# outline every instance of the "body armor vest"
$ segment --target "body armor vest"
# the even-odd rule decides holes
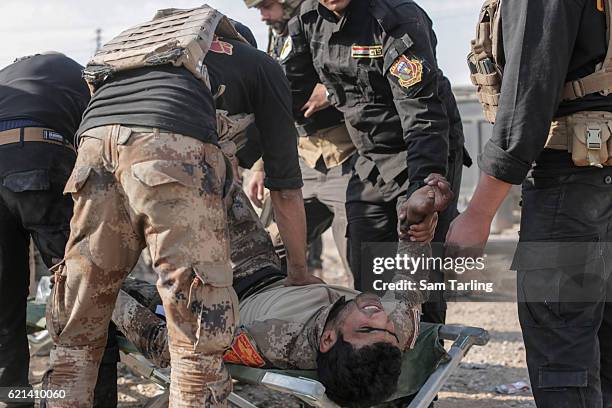
[[[93,89],[99,86],[117,72],[146,67],[169,64],[176,66],[182,66],[210,86],[204,59],[215,36],[246,41],[223,14],[205,4],[198,8],[184,10],[178,9],[166,9],[158,11],[153,19],[123,32],[102,47],[88,64],[83,73],[84,78]]]
[[[481,10],[476,31],[476,37],[471,43],[471,51],[468,56],[471,82],[477,87],[477,94],[483,109],[485,117],[489,122],[494,123],[498,108],[505,61],[504,56],[501,20],[501,9],[503,0],[486,0]],[[588,94],[599,93],[606,95],[612,91],[612,47],[610,41],[610,29],[612,25],[612,0],[600,0],[605,5],[608,42],[607,54],[603,62],[599,64],[595,72],[585,77],[566,83],[562,92],[562,101],[573,100],[581,98]]]

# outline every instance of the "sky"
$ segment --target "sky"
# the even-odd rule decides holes
[[[92,1],[74,0],[0,0],[0,38],[2,42],[0,49],[0,67],[6,66],[18,57],[51,50],[62,52],[82,64],[86,64],[96,48],[96,28],[102,29],[102,44],[125,29],[152,18],[156,10],[166,8],[190,8],[200,6],[205,0],[97,0]],[[470,41],[474,35],[476,21],[483,0],[417,0],[418,4],[426,10],[432,19],[439,42],[437,52],[439,64],[454,85],[467,85],[469,81],[466,59]],[[261,21],[257,10],[247,9],[242,0],[207,0],[207,4],[216,8],[228,16],[248,25],[255,34],[260,48],[265,49],[267,42],[267,28]]]

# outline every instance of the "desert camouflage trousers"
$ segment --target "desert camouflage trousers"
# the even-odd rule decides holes
[[[223,351],[230,346],[238,315],[238,302],[232,286],[226,209],[222,198],[227,165],[219,148],[192,138],[155,129],[136,128],[114,125],[89,130],[82,136],[76,165],[64,191],[71,194],[74,201],[74,215],[71,221],[71,231],[63,262],[54,267],[56,282],[47,310],[47,325],[56,345],[51,354],[51,368],[48,387],[66,390],[67,399],[48,401],[51,407],[90,407],[98,369],[106,340],[108,325],[121,284],[136,263],[143,248],[147,247],[158,276],[157,285],[167,316],[171,365],[170,407],[201,407],[224,406],[231,389],[231,381],[222,361]]]
[[[252,205],[240,185],[234,183],[226,197],[227,215],[233,273],[233,282],[237,291],[241,281],[260,283],[266,278],[261,272],[267,272],[278,280],[279,275],[282,275],[280,261],[275,251],[270,237],[260,221]],[[128,278],[124,282],[117,298],[112,317],[113,322],[126,338],[136,346],[145,356],[159,366],[164,368],[170,366],[170,356],[168,351],[167,330],[166,322],[154,314],[161,300],[156,288],[144,281]],[[264,279],[254,282],[250,278],[256,275]]]

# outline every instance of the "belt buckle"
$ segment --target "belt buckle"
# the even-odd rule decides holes
[[[586,141],[587,149],[592,150],[597,150],[601,149],[602,145],[602,136],[601,138],[602,130],[598,126],[598,128],[587,126],[586,135]]]

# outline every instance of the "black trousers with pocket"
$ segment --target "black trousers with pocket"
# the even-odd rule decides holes
[[[518,273],[518,309],[526,350],[528,368],[535,400],[539,408],[612,408],[612,167],[589,170],[571,175],[548,177],[530,175],[523,185],[522,214],[520,241],[513,267]]]
[[[31,237],[38,249],[46,266],[50,267],[62,259],[69,234],[73,203],[71,197],[62,195],[65,183],[71,173],[76,157],[76,153],[67,147],[41,142],[26,142],[0,146],[0,387],[19,386],[28,386],[29,352],[26,330],[26,314],[30,280],[29,265],[29,246]],[[96,407],[112,407],[117,405],[116,365],[118,358],[118,349],[115,342],[109,342],[100,370],[99,381],[96,387]],[[33,403],[18,406],[33,406]]]

